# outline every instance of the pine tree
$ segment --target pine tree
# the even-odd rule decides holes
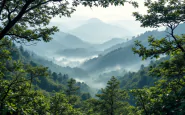
[[[108,82],[106,87],[105,89],[101,89],[101,94],[99,94],[95,95],[99,98],[102,112],[102,114],[109,115],[115,115],[117,113],[122,114],[118,112],[121,107],[123,109],[125,105],[126,105],[128,104],[124,102],[128,97],[128,93],[127,95],[126,91],[120,89],[119,83],[117,79],[113,76]]]
[[[78,91],[79,87],[75,86],[76,82],[76,80],[72,78],[70,79],[69,80],[67,86],[68,86],[66,92],[67,97],[70,104],[74,104],[78,101],[78,97],[74,95],[78,94],[77,93],[77,89]]]

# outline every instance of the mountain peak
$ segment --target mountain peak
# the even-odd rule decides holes
[[[92,18],[87,21],[89,23],[103,23],[100,19],[96,18]]]

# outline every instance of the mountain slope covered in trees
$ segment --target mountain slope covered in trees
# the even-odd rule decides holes
[[[121,43],[113,46],[103,51],[98,57],[85,61],[81,67],[85,70],[90,71],[106,70],[108,68],[119,66],[125,68],[129,68],[135,66],[136,70],[138,70],[141,64],[147,63],[149,61],[145,62],[141,61],[141,59],[138,55],[133,53],[132,48],[134,45],[136,40],[141,41],[141,42],[144,46],[148,47],[148,37],[151,36],[158,39],[163,38],[165,38],[167,34],[167,28],[166,31],[159,31],[155,30],[151,31],[148,31],[136,37],[133,37],[133,39],[126,42]],[[174,33],[179,35],[185,32],[182,31],[185,29],[185,24],[180,24],[176,29]]]

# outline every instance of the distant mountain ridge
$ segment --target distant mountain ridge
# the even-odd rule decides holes
[[[135,41],[138,40],[142,42],[142,44],[146,46],[147,44],[148,46],[148,36],[152,36],[151,35],[155,37],[156,38],[161,39],[159,38],[165,37],[166,33],[164,31],[160,31],[155,30],[151,31],[146,31],[145,33],[141,34],[136,37],[132,37],[132,39],[126,42],[120,43],[112,46],[106,49],[104,49],[106,50],[102,53],[105,54],[114,50],[119,49],[117,48],[122,48],[126,47],[130,45],[134,45]]]
[[[129,31],[126,29],[112,25],[105,23],[102,21],[98,19],[94,18],[92,19],[88,19],[86,23],[68,32],[70,33],[81,38],[85,41],[87,41],[93,43],[100,43],[110,40],[112,38],[118,37],[119,38],[130,36],[134,35]]]
[[[142,42],[142,44],[146,46],[147,44],[148,46],[148,37],[152,35],[154,37],[157,39],[161,39],[162,37],[166,37],[166,34],[168,33],[164,32],[169,30],[166,29],[165,31],[151,30],[153,31],[146,31],[146,32],[139,35],[135,37],[136,36],[132,37],[132,39],[127,42],[120,43],[112,46],[106,49],[105,50],[104,54],[105,54],[111,51],[115,50],[119,48],[128,47],[126,46],[133,45],[136,39],[137,40],[138,40]],[[185,23],[181,24],[175,29],[175,34],[179,35],[181,34],[185,34],[185,31],[182,30],[185,30]]]
[[[125,41],[124,39],[120,38],[113,38],[109,41],[104,42],[106,43],[98,44],[92,44],[84,41],[80,38],[75,36],[74,35],[62,32],[57,32],[52,36],[53,38],[50,42],[46,43],[42,42],[38,42],[36,45],[26,46],[24,47],[27,49],[31,51],[34,51],[36,54],[41,55],[47,56],[48,55],[59,55],[69,57],[67,56],[74,57],[84,57],[92,55],[97,55],[106,49],[118,43],[121,43]]]
[[[54,38],[49,42],[47,43],[42,42],[38,42],[36,45],[26,46],[24,47],[27,49],[33,51],[38,54],[42,55],[53,54],[57,52],[55,51],[67,49],[84,48],[90,48],[91,46],[91,44],[83,41],[79,38],[73,35],[66,33],[62,32],[58,32],[51,36]]]
[[[91,46],[91,44],[82,40],[79,38],[71,34],[60,32],[58,33],[56,33],[53,37],[54,39],[52,40],[55,40],[59,43],[63,45],[65,45],[69,48],[87,48]]]

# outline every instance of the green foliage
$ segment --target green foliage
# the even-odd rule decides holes
[[[184,12],[185,2],[182,0],[163,0],[157,1],[147,0],[144,5],[148,8],[147,13],[146,15],[142,15],[137,12],[134,13],[134,16],[137,18],[135,19],[141,22],[143,27],[155,27],[166,26],[177,24],[177,25],[182,22],[185,21],[185,17]]]
[[[81,98],[83,101],[91,98],[91,95],[88,93],[83,93],[81,96]]]
[[[96,96],[100,99],[101,102],[100,103],[101,109],[103,114],[112,115],[113,115],[117,112],[119,111],[116,111],[120,108],[122,108],[126,105],[123,101],[127,99],[128,98],[128,94],[124,91],[120,90],[119,85],[119,83],[115,77],[112,77],[108,82],[106,88],[101,90],[101,94],[97,94]]]
[[[147,115],[156,114],[162,115],[163,114],[176,114],[181,115],[185,113],[184,109],[185,109],[184,95],[185,91],[185,76],[184,78],[185,72],[185,52],[184,47],[185,39],[184,34],[180,35],[175,35],[174,31],[180,23],[184,23],[184,10],[185,2],[178,0],[169,0],[153,1],[147,0],[144,5],[148,7],[148,14],[145,15],[141,15],[137,13],[134,13],[136,20],[140,21],[144,27],[159,27],[163,25],[167,27],[166,32],[167,32],[167,36],[161,39],[156,39],[151,36],[148,40],[149,44],[149,48],[147,48],[138,41],[136,41],[136,46],[133,51],[141,56],[145,59],[149,57],[156,58],[163,54],[170,56],[169,60],[164,60],[159,64],[151,67],[149,71],[150,76],[161,78],[155,84],[155,86],[148,88],[131,90],[132,95],[133,94],[136,101],[136,104],[140,112]]]
[[[69,80],[67,86],[68,86],[66,90],[66,94],[69,102],[69,104],[75,105],[74,106],[78,104],[80,99],[79,98],[79,97],[75,95],[77,95],[77,91],[79,88],[79,87],[74,85],[76,85],[76,80],[72,78],[70,79]]]
[[[162,58],[161,60],[157,61],[153,64],[152,63],[147,67],[145,67],[141,66],[140,70],[137,72],[129,72],[127,73],[123,76],[117,79],[120,81],[120,87],[123,89],[129,89],[127,90],[131,89],[140,88],[153,86],[154,85],[154,81],[155,82],[161,78],[156,78],[151,76],[153,75],[149,74],[150,67],[154,66],[161,62]],[[166,60],[165,58],[164,60]]]
[[[12,51],[11,50],[12,45],[10,41],[6,39],[0,42],[2,42],[2,44],[6,44],[4,43],[8,44],[4,46],[1,46],[0,53],[2,55],[0,58],[1,62],[0,63],[0,91],[1,89],[0,96],[0,113],[4,114],[16,112],[25,112],[25,113],[31,109],[31,108],[24,107],[31,102],[30,101],[35,97],[33,96],[37,97],[37,93],[35,92],[30,91],[32,83],[33,80],[38,77],[47,75],[46,70],[48,69],[45,67],[33,67],[28,64],[24,64],[19,60],[13,60],[11,54]],[[39,101],[39,100],[40,99],[36,100]],[[21,109],[21,110],[18,109],[22,108]]]
[[[166,0],[151,2],[153,1],[149,0],[145,2],[145,6],[149,8],[146,15],[142,15],[138,13],[134,13],[134,15],[136,18],[136,20],[140,21],[144,27],[159,27],[163,26],[167,27],[166,33],[167,31],[168,35],[165,37],[159,40],[158,40],[151,36],[148,40],[150,48],[151,49],[147,49],[138,41],[136,41],[135,45],[140,48],[133,48],[133,51],[143,57],[143,59],[150,57],[158,58],[160,54],[173,55],[179,53],[181,50],[181,52],[185,52],[184,47],[185,38],[184,40],[185,35],[184,37],[183,33],[181,36],[175,35],[174,31],[179,25],[181,23],[185,22],[185,18],[184,11],[185,2],[180,0]]]
[[[156,87],[151,87],[147,89],[146,88],[142,89],[139,89],[131,90],[132,95],[133,94],[136,101],[136,104],[141,113],[148,115],[153,114],[183,114],[185,113],[184,109],[185,105],[184,100],[184,85],[181,85],[185,83],[184,81],[182,81],[178,82],[174,81],[161,80],[154,86]]]
[[[73,106],[70,104],[69,103],[66,96],[64,94],[60,93],[55,93],[55,95],[51,97],[50,102],[50,113],[54,115],[81,115],[81,114],[77,109],[73,109]]]
[[[75,87],[76,81],[76,80],[72,78],[70,79],[69,79],[67,87],[68,85],[68,87],[66,91],[66,95],[71,96],[71,95],[75,95],[77,90],[80,88],[76,86]]]
[[[68,86],[75,87],[75,91],[72,87],[71,93],[70,100],[64,94],[54,93],[54,94],[50,92],[54,91],[59,92],[60,90],[64,90],[67,86],[67,80],[70,83],[69,77],[66,74],[62,75],[61,73],[57,74],[58,73],[52,73],[47,70],[47,67],[43,67],[36,63],[30,60],[32,59],[30,55],[27,56],[23,54],[31,54],[25,50],[21,46],[19,49],[7,39],[3,39],[2,43],[7,45],[1,46],[0,53],[2,55],[0,58],[0,85],[0,114],[39,114],[37,115],[44,114],[53,114],[56,110],[56,114],[75,115],[80,115],[79,110],[73,108],[73,106],[79,106],[80,98],[74,93],[78,88],[74,79],[71,80],[71,85]],[[71,101],[74,105],[70,105],[69,101]],[[83,87],[88,86],[83,83]],[[79,82],[78,85],[82,85]],[[57,106],[57,108],[54,107]],[[65,106],[65,108],[62,107]]]
[[[128,99],[128,95],[126,91],[120,89],[119,84],[119,83],[115,77],[112,77],[108,82],[106,87],[105,89],[101,89],[101,93],[96,95],[99,98],[97,99],[89,99],[84,102],[84,106],[87,106],[85,107],[82,106],[83,111],[86,111],[86,114],[91,114],[89,115],[96,113],[94,114],[101,115],[108,115],[127,114],[135,113],[136,114],[134,111],[134,107],[133,109],[126,101]]]

